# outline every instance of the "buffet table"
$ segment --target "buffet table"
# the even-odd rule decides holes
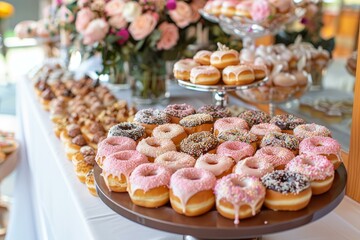
[[[15,187],[13,207],[11,213],[7,239],[106,239],[134,239],[138,240],[159,239],[182,239],[182,236],[148,228],[128,220],[114,212],[99,199],[90,195],[85,185],[79,182],[73,169],[73,164],[66,159],[63,146],[53,133],[52,124],[49,119],[49,114],[43,110],[35,96],[31,82],[25,78],[18,82],[17,92],[18,136],[20,143],[20,161],[18,166]],[[263,237],[263,239],[292,239],[296,238],[309,239],[315,236],[327,238],[342,237],[347,236],[349,240],[359,238],[359,231],[341,231],[339,236],[329,224],[335,224],[340,229],[345,229],[346,223],[340,222],[336,210],[326,217],[315,223],[293,230]],[[170,84],[171,103],[180,103],[187,102],[197,107],[211,102],[211,95],[183,89],[174,84]],[[130,101],[130,94],[127,90],[120,93],[123,99]],[[236,99],[231,98],[231,104],[250,107]],[[345,201],[351,201],[345,197]],[[349,213],[348,208],[345,212]]]

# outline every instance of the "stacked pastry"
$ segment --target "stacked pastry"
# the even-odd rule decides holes
[[[16,140],[15,139],[14,133],[0,130],[0,164],[7,159],[8,156],[14,152],[18,148],[18,144]]]

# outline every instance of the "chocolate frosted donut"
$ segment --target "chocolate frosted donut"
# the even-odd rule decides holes
[[[143,126],[133,123],[128,122],[124,122],[113,126],[109,129],[108,136],[108,137],[113,136],[121,136],[130,138],[136,141],[142,137],[143,137],[145,133],[145,129]]]
[[[164,112],[172,117],[180,119],[182,118],[196,113],[196,110],[190,105],[183,103],[185,104],[176,104],[168,105],[164,110]]]
[[[139,123],[148,124],[152,124],[159,125],[167,123],[171,122],[170,121],[170,117],[163,111],[156,109],[148,108],[150,109],[144,109],[139,111],[135,114],[134,121]]]
[[[254,125],[262,123],[269,123],[270,119],[271,119],[270,115],[262,111],[252,110],[246,110],[237,116],[243,119],[248,123],[250,129],[253,125]]]
[[[273,117],[270,121],[270,123],[276,125],[283,131],[291,131],[287,133],[292,133],[292,131],[294,128],[298,126],[306,123],[305,120],[302,119],[290,114],[283,114],[281,115],[277,115]]]
[[[288,134],[284,133],[270,132],[272,133],[267,133],[262,139],[260,147],[270,146],[275,147],[281,147],[286,148],[292,151],[296,154],[298,152],[299,146],[299,141],[295,136]]]
[[[208,152],[215,149],[216,148],[218,144],[218,140],[216,138],[211,132],[207,131],[204,131],[192,134],[183,140],[180,144],[180,149],[181,151],[186,153],[195,157],[199,157],[199,156]]]
[[[199,113],[205,113],[209,114],[214,118],[218,118],[231,117],[231,111],[226,107],[210,105],[205,105],[201,107],[196,111]]]
[[[309,179],[305,176],[299,173],[286,171],[282,170],[277,170],[267,174],[261,178],[261,180],[263,184],[267,189],[274,190],[274,191],[286,194],[289,193],[297,194],[310,187],[310,183]]]

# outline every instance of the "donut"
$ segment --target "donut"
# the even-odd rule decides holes
[[[314,195],[318,195],[327,192],[331,188],[334,178],[334,167],[332,163],[325,157],[320,155],[311,154],[301,154],[296,157],[289,162],[286,166],[285,170],[299,173],[304,175],[309,178],[313,196]]]
[[[246,121],[240,118],[236,117],[224,117],[226,118],[222,118],[215,121],[214,126],[214,135],[216,136],[220,133],[226,130],[231,129],[239,129],[250,130]]]
[[[290,114],[280,114],[282,115],[277,115],[273,117],[270,121],[270,123],[275,125],[279,127],[282,131],[284,133],[293,134],[293,129],[298,126],[306,123],[305,120]]]
[[[74,166],[76,174],[81,183],[85,183],[86,177],[86,176],[90,170],[91,171],[93,169],[94,165],[92,165],[84,161],[80,161],[79,163]]]
[[[181,152],[184,152],[192,156],[197,157],[198,157],[203,154],[208,153],[215,153],[217,145],[218,145],[218,141],[214,135],[211,132],[207,131],[203,131],[201,132],[193,133],[183,140],[180,144],[180,148]]]
[[[268,70],[267,69],[266,65],[264,64],[252,64],[250,65],[248,64],[252,69],[254,73],[255,79],[256,80],[260,80],[264,79],[267,75]]]
[[[164,166],[168,168],[173,172],[175,172],[180,169],[183,168],[194,167],[196,160],[196,159],[188,154],[181,152],[173,151],[171,151],[164,153],[157,157],[153,162]]]
[[[266,192],[264,204],[267,208],[277,211],[296,211],[302,209],[306,207],[310,201],[312,194],[310,183],[309,179],[305,176],[299,173],[286,171],[282,170],[276,170],[263,176],[261,180],[266,189]]]
[[[210,57],[212,53],[211,51],[205,50],[201,50],[197,52],[193,57],[194,61],[198,63],[198,64],[205,65],[210,65]]]
[[[105,133],[105,130],[101,123],[96,121],[91,120],[87,120],[81,128],[81,131],[86,140],[86,141],[91,142],[91,141],[93,138],[94,134],[100,131]]]
[[[245,85],[254,82],[255,78],[254,72],[252,68],[246,65],[237,65],[235,66],[228,66],[223,69],[222,74],[222,79],[225,84],[230,85]]]
[[[98,145],[98,149],[95,160],[100,167],[102,167],[104,159],[108,156],[116,152],[127,150],[135,150],[136,148],[136,142],[132,139],[127,137],[123,137],[113,136],[114,137],[109,137],[104,140]]]
[[[190,81],[195,84],[204,85],[214,85],[218,83],[221,77],[221,73],[220,72],[216,67],[212,66],[199,66],[191,69],[190,76]]]
[[[145,131],[147,135],[147,136],[151,136],[152,131],[156,126],[168,123],[170,123],[171,120],[169,116],[163,111],[157,109],[149,108],[148,109],[144,109],[140,110],[135,114],[134,118],[134,122],[139,124],[145,127]]]
[[[341,152],[341,146],[338,142],[338,141],[332,138],[328,137],[317,136],[315,137],[311,137],[307,138],[302,141],[301,142],[299,146],[299,153],[302,154],[313,154],[326,156],[328,160],[332,162],[335,170],[339,167],[342,161]]]
[[[199,66],[199,63],[198,63],[192,59],[183,59],[178,61],[174,64],[174,65],[173,69],[174,77],[181,80],[188,81],[190,80],[190,73],[192,69],[193,68]]]
[[[95,162],[96,153],[95,149],[90,146],[86,145],[81,147],[79,152],[72,157],[72,163],[76,166],[79,162],[84,161],[88,163],[88,164],[95,165],[96,160]]]
[[[260,178],[266,174],[271,172],[275,170],[274,169],[273,165],[264,159],[259,157],[254,156],[252,157],[248,157],[238,162],[235,166],[233,170],[233,172],[241,176],[242,177],[251,176],[255,177]]]
[[[196,113],[196,110],[190,105],[183,103],[185,104],[176,104],[168,105],[164,110],[164,112],[170,116],[172,124],[173,123],[174,123],[178,124],[180,120],[181,119],[185,117]]]
[[[272,78],[272,82],[273,84],[279,92],[281,92],[285,94],[291,94],[295,93],[296,88],[297,84],[297,80],[296,80],[295,76],[289,73],[280,72]]]
[[[266,146],[268,147],[263,147],[258,150],[255,154],[255,158],[256,157],[263,159],[264,159],[273,165],[273,167],[277,170],[283,170],[288,162],[295,157],[294,153],[288,149],[286,148],[280,147],[276,147]]]
[[[169,139],[162,139],[153,137],[149,137],[140,141],[135,149],[146,156],[150,162],[154,162],[154,159],[164,153],[170,151],[176,151],[176,147],[174,143]]]
[[[222,143],[226,141],[237,141],[244,142],[249,144],[255,149],[257,149],[257,136],[254,134],[253,134],[246,130],[242,129],[228,129],[219,133],[217,137],[220,143]]]
[[[221,14],[221,8],[223,1],[221,0],[216,0],[212,1],[212,8],[211,12],[212,14],[217,16]]]
[[[177,124],[169,124],[171,123],[167,124],[160,125],[155,128],[154,129],[152,133],[153,137],[160,139],[168,139],[172,141],[176,146],[178,148],[182,140],[187,137],[187,133],[186,133],[184,128],[181,126]]]
[[[199,157],[196,162],[194,167],[204,169],[209,171],[213,173],[218,179],[231,173],[234,165],[234,160],[230,157],[218,154],[211,154],[207,153]]]
[[[270,132],[265,135],[262,140],[260,145],[261,149],[263,147],[269,146],[276,147],[281,147],[286,148],[290,150],[296,155],[297,155],[299,148],[299,141],[295,136],[288,134],[284,133]]]
[[[220,118],[229,117],[231,116],[231,112],[227,107],[212,105],[205,105],[201,107],[197,110],[197,113],[205,113],[209,114],[216,120]]]
[[[240,2],[236,5],[235,14],[237,16],[242,17],[251,18],[250,10],[253,2],[252,0],[245,0]]]
[[[243,158],[253,156],[255,152],[255,150],[253,146],[247,143],[238,141],[225,141],[219,145],[216,152],[217,154],[227,156],[232,158],[236,163],[243,159]]]
[[[139,124],[127,122],[123,122],[112,126],[109,130],[107,135],[108,137],[117,136],[127,137],[132,139],[137,142],[141,140],[141,139],[145,137],[145,127]]]
[[[265,135],[270,132],[281,132],[281,129],[277,126],[273,124],[267,123],[262,123],[254,125],[253,125],[250,130],[250,132],[254,134],[258,137],[258,141],[257,144],[260,145],[261,141],[264,136]]]
[[[213,127],[213,122],[214,122],[213,118],[210,114],[202,113],[198,113],[196,114],[190,115],[181,119],[179,123],[185,130],[187,134],[191,134],[196,132],[205,131],[212,131]]]
[[[86,175],[85,179],[85,183],[88,189],[88,190],[93,196],[98,197],[96,190],[94,176],[94,169],[91,169]]]
[[[128,191],[131,201],[136,205],[149,208],[156,208],[165,205],[169,200],[169,189],[168,187],[170,182],[171,172],[169,169],[158,164],[150,163],[145,163],[136,167],[131,174],[129,178],[128,187]]]
[[[81,147],[86,145],[87,143],[84,137],[80,134],[73,138],[72,138],[70,142],[65,143],[65,150],[66,156],[68,160],[72,160],[73,157],[80,151]]]
[[[64,132],[63,130],[60,134],[60,140],[65,144],[71,142],[72,138],[76,137],[77,135],[81,134],[81,129],[79,125],[77,124],[73,124],[73,123],[71,124],[66,126]]]
[[[126,192],[127,190],[128,180],[131,173],[137,166],[141,164],[148,163],[147,157],[139,152],[134,150],[126,150],[124,151],[120,151],[112,154],[105,159],[103,163],[102,174],[106,185],[109,191],[118,192]]]
[[[236,5],[240,2],[237,0],[227,0],[229,1],[224,1],[221,6],[221,10],[220,11],[222,15],[229,17],[233,17],[235,15],[236,9]]]
[[[171,176],[170,183],[170,202],[172,207],[177,213],[182,214],[188,216],[197,216],[205,213],[212,209],[215,204],[215,197],[213,192],[216,182],[216,177],[210,172],[206,170],[197,168],[182,168],[177,171]]]
[[[247,122],[249,127],[251,128],[254,125],[262,123],[269,123],[270,119],[271,119],[270,115],[262,111],[252,110],[246,110],[238,115],[238,117],[243,119]]]
[[[234,224],[239,224],[239,219],[243,219],[248,218],[254,216],[259,213],[264,201],[265,197],[265,189],[259,179],[254,177],[242,177],[236,174],[230,174],[217,181],[215,188],[216,202],[216,208],[219,213],[226,218],[234,219]]]
[[[220,47],[220,49],[219,50],[212,53],[210,57],[210,64],[218,69],[223,69],[227,67],[228,66],[238,65],[240,62],[239,58],[239,54],[236,50],[230,49],[226,47]]]
[[[298,138],[301,141],[306,138],[311,137],[318,136],[327,137],[331,137],[331,131],[327,128],[324,126],[318,125],[314,123],[310,123],[312,124],[306,124],[298,125],[298,126],[294,128],[293,132],[294,136]]]

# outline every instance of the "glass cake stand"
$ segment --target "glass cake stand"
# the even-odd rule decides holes
[[[345,190],[347,175],[344,165],[342,163],[339,168],[335,171],[335,176],[333,184],[330,190],[323,194],[312,197],[308,206],[302,210],[290,212],[284,211],[273,211],[263,207],[259,214],[251,218],[241,220],[239,224],[235,226],[234,221],[223,217],[214,209],[200,216],[194,217],[188,217],[177,213],[171,208],[170,204],[154,209],[141,207],[134,205],[129,197],[128,193],[121,193],[109,192],[101,175],[101,168],[95,165],[94,172],[97,192],[101,200],[110,208],[122,216],[141,225],[164,231],[183,235],[185,239],[248,239],[261,238],[262,235],[284,231],[296,228],[315,221],[329,213],[341,202],[345,194]]]

